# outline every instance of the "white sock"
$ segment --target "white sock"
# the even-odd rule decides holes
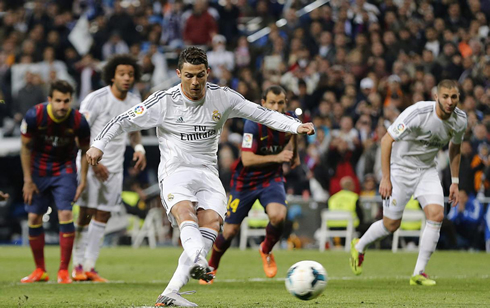
[[[184,221],[179,225],[181,242],[185,252],[191,261],[194,262],[196,258],[198,253],[202,253],[204,251],[204,247],[203,238],[200,231],[199,232],[199,227],[197,223],[193,221]]]
[[[87,244],[88,236],[88,225],[82,226],[75,224],[75,239],[73,247],[73,264],[74,266],[83,265],[84,260],[84,256]]]
[[[92,219],[89,225],[87,238],[88,240],[86,249],[84,257],[85,258],[84,267],[84,271],[89,271],[94,268],[95,268],[95,264],[98,258],[102,244],[102,241],[104,234],[105,229],[107,224],[105,223],[96,221]]]
[[[367,246],[368,246],[377,240],[386,236],[390,234],[390,233],[385,227],[383,223],[383,220],[379,220],[371,225],[369,228],[360,239],[358,243],[356,244],[355,248],[356,248],[358,252],[364,252]]]
[[[162,293],[162,296],[171,292],[179,292],[182,287],[187,284],[190,278],[190,273],[189,275],[190,267],[195,263],[190,260],[185,251],[183,251],[178,261],[178,265],[170,281],[165,289]]]
[[[437,244],[440,236],[440,231],[442,222],[438,222],[432,221],[427,220],[426,223],[419,246],[419,253],[413,275],[417,275],[423,272],[425,272],[425,268],[432,254],[436,249]]]
[[[218,232],[212,229],[204,227],[203,227],[199,229],[202,235],[203,239],[204,247],[202,255],[207,256],[208,253],[211,249],[217,237],[218,233]]]

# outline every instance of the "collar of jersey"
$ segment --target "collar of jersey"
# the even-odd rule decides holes
[[[47,112],[49,116],[55,123],[59,123],[62,122],[67,119],[71,112],[71,108],[69,108],[68,112],[66,114],[63,118],[59,119],[55,117],[52,111],[52,107],[51,104],[48,104],[47,107]]]
[[[205,99],[206,95],[206,92],[204,95],[200,100],[193,100],[187,97],[187,95],[183,92],[182,88],[182,84],[180,84],[179,89],[180,92],[184,100],[184,102],[193,105],[198,105],[203,103]]]

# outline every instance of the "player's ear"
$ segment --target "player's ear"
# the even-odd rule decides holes
[[[261,99],[261,105],[264,106],[266,102],[264,99]]]
[[[181,73],[179,69],[176,69],[177,76],[180,78],[181,78]]]

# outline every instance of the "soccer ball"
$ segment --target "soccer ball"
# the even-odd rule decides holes
[[[291,266],[288,271],[285,282],[286,288],[292,295],[302,300],[310,300],[319,296],[324,290],[327,284],[327,273],[323,266],[319,263],[314,261],[300,261]]]

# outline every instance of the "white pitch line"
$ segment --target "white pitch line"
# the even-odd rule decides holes
[[[377,280],[386,279],[405,280],[410,278],[410,276],[402,276],[399,275],[395,276],[364,276],[360,277],[350,276],[344,276],[336,277],[338,276],[328,277],[329,281],[345,280],[349,281],[360,280]],[[285,278],[262,278],[256,277],[258,278],[230,279],[223,279],[217,278],[216,281],[218,283],[236,283],[259,282],[281,282],[285,281]],[[138,284],[142,283],[157,284],[166,284],[170,281],[166,280],[135,281],[110,280],[107,284]],[[459,275],[449,276],[451,275],[435,276],[434,274],[433,278],[436,279],[440,278],[445,279],[466,279],[470,278],[475,279],[489,279],[490,275],[469,276],[467,275]],[[102,285],[107,283],[100,283],[94,282],[87,281],[83,282],[75,282],[72,284],[98,284]],[[16,282],[12,285],[30,285],[19,282]],[[56,281],[49,281],[45,284],[57,284]]]

